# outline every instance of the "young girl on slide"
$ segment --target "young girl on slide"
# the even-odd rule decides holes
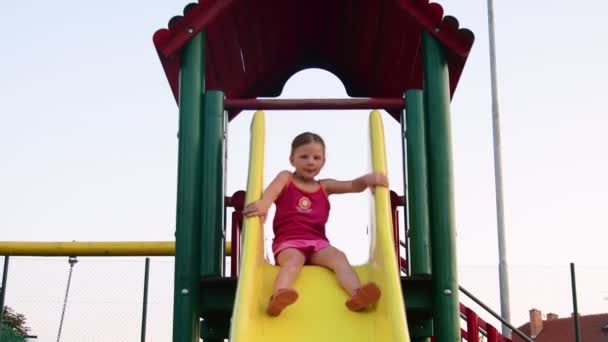
[[[361,285],[358,276],[348,261],[344,253],[329,244],[325,231],[325,225],[329,216],[330,206],[328,195],[361,192],[370,187],[388,185],[387,177],[378,173],[371,173],[349,181],[340,181],[332,179],[315,180],[325,162],[325,145],[320,135],[308,132],[296,136],[292,143],[290,162],[295,172],[281,171],[265,190],[261,199],[246,206],[243,212],[245,216],[258,216],[265,217],[270,206],[275,202],[276,210],[273,225],[275,236],[272,246],[276,261],[280,268],[274,284],[274,291],[269,301],[267,313],[272,316],[278,316],[284,308],[297,300],[299,294],[291,287],[304,264],[324,266],[334,272],[340,285],[346,290],[350,297],[345,304],[351,311],[360,311],[376,303],[380,297],[380,290],[376,284],[372,282]]]

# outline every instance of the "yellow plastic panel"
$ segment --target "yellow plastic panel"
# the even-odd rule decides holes
[[[402,295],[398,263],[394,248],[394,242],[389,190],[384,187],[377,187],[374,193],[374,216],[375,226],[373,226],[371,240],[370,260],[367,266],[370,275],[370,279],[378,283],[382,291],[383,295],[377,309],[378,320],[390,322],[390,336],[387,336],[386,341],[410,341],[405,312],[405,303]],[[387,174],[386,154],[383,124],[380,111],[375,110],[370,113],[370,133],[372,164],[373,171]]]
[[[298,301],[284,310],[280,317],[270,317],[264,312],[273,288],[273,284],[278,268],[267,263],[264,258],[263,247],[263,228],[258,218],[245,219],[242,263],[232,320],[230,336],[232,342],[273,342],[277,341],[304,342],[314,341],[383,342],[409,342],[396,258],[393,251],[392,226],[388,193],[387,189],[378,189],[374,194],[375,207],[373,236],[371,246],[371,256],[368,264],[355,268],[363,283],[372,280],[378,283],[382,291],[382,297],[376,307],[368,311],[359,313],[350,312],[344,304],[347,299],[345,291],[341,289],[333,273],[325,268],[314,266],[305,266],[294,286],[300,295]],[[256,112],[252,124],[247,203],[259,199],[262,193],[264,134],[264,118],[262,112]],[[378,112],[372,112],[370,117],[372,144],[372,157],[375,170],[386,172],[382,123]]]

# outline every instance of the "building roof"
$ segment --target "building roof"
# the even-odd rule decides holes
[[[543,327],[539,334],[534,338],[535,342],[570,342],[575,341],[574,325],[572,316],[567,318],[553,319],[543,321]],[[579,321],[581,336],[581,340],[585,342],[608,342],[608,314],[603,314],[580,316]],[[530,323],[527,323],[518,329],[530,337]],[[513,334],[512,342],[523,342],[525,341],[515,334]]]
[[[298,71],[313,67],[324,69],[334,73],[343,83],[350,97],[401,97],[406,89],[422,88],[422,57],[421,30],[430,31],[445,47],[450,75],[450,90],[453,95],[475,37],[470,30],[460,28],[457,18],[444,15],[441,5],[423,0],[304,0],[201,0],[185,7],[183,16],[172,17],[167,28],[159,29],[154,35],[153,40],[174,96],[177,101],[179,93],[178,83],[180,50],[197,31],[206,30],[206,88],[223,90],[227,98],[279,97],[286,81]]]

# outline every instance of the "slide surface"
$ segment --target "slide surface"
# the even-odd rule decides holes
[[[264,258],[263,227],[259,218],[246,218],[243,229],[243,253],[241,257],[241,266],[230,333],[230,341],[237,342],[315,341],[320,342],[328,341],[370,342],[375,341],[390,342],[394,341],[409,342],[409,338],[396,258],[394,251],[389,195],[387,188],[378,188],[374,194],[374,204],[371,228],[370,258],[367,264],[355,267],[362,282],[375,281],[381,289],[382,296],[378,304],[368,311],[359,313],[350,312],[344,304],[348,296],[340,287],[331,271],[317,266],[305,266],[294,286],[300,295],[298,301],[284,310],[279,317],[270,317],[265,312],[278,268],[268,263]],[[249,169],[246,203],[259,199],[263,191],[264,129],[264,112],[256,112],[252,121]],[[375,171],[386,172],[386,163],[383,128],[380,112],[374,110],[370,115],[370,126],[372,165]]]

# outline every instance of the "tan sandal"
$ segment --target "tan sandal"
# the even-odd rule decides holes
[[[268,315],[273,316],[277,316],[289,305],[293,304],[298,298],[298,294],[295,290],[291,289],[283,288],[285,289],[280,289],[274,292],[269,301],[268,306],[266,311]]]
[[[378,302],[381,295],[379,287],[373,282],[369,282],[359,288],[355,294],[345,303],[349,310],[354,311],[360,311]]]

